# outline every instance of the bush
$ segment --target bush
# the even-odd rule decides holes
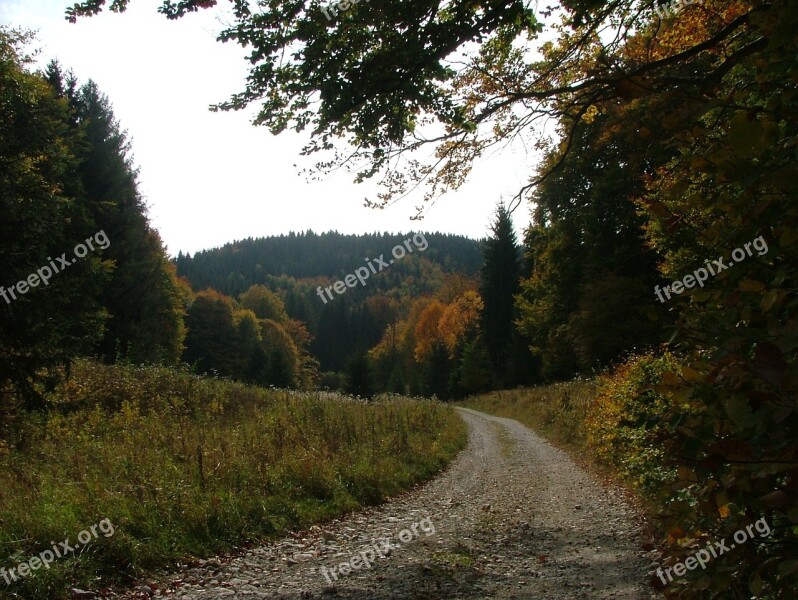
[[[625,479],[640,489],[648,496],[654,496],[674,479],[675,468],[667,466],[667,458],[663,449],[665,441],[669,435],[669,424],[690,410],[686,404],[674,402],[669,396],[659,390],[663,374],[679,371],[679,363],[673,354],[667,353],[660,356],[644,355],[633,357],[610,374],[599,377],[596,397],[591,410],[585,421],[587,443],[598,459],[617,470]]]

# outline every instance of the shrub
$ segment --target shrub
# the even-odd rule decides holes
[[[668,466],[663,447],[664,441],[668,437],[670,423],[689,410],[687,404],[675,402],[659,389],[663,373],[679,371],[679,364],[673,354],[665,353],[661,356],[643,355],[633,357],[610,374],[599,377],[596,397],[585,423],[588,445],[600,460],[614,468],[627,480],[642,490],[646,495],[653,496],[674,479],[675,469]]]

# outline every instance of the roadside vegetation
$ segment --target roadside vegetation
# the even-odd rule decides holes
[[[53,546],[50,542],[72,536],[105,518],[116,528],[113,536],[97,539],[74,556],[63,558],[0,591],[26,598],[64,598],[70,586],[98,588],[104,582],[125,581],[147,569],[173,564],[178,560],[212,554],[324,520],[366,504],[374,504],[437,473],[467,442],[465,426],[451,408],[435,402],[394,396],[368,402],[335,394],[271,390],[196,376],[183,371],[157,367],[105,366],[84,359],[76,363],[71,377],[47,398],[52,410],[5,423],[0,449],[0,553],[7,569]]]
[[[532,388],[493,392],[468,399],[461,405],[495,415],[516,419],[535,430],[582,462],[594,467],[625,484],[637,494],[663,541],[663,565],[673,564],[713,541],[731,538],[740,519],[764,519],[774,533],[767,539],[737,547],[731,552],[714,559],[691,585],[703,586],[707,591],[730,585],[743,574],[748,583],[764,592],[756,598],[782,598],[781,590],[767,588],[761,574],[769,559],[779,561],[779,542],[793,534],[782,508],[782,498],[776,493],[758,498],[764,507],[761,512],[753,512],[726,496],[714,506],[717,516],[725,523],[727,534],[722,537],[711,534],[702,520],[702,513],[711,509],[702,502],[703,484],[681,464],[685,455],[695,451],[696,440],[686,442],[680,432],[700,422],[703,410],[701,403],[686,393],[673,393],[679,382],[694,380],[697,375],[674,354],[664,352],[656,356],[646,354],[632,357],[611,372],[590,380],[576,380]],[[731,441],[704,456],[701,465],[717,461],[719,451],[734,452],[745,459],[747,447]],[[688,597],[692,590],[683,579],[676,581],[667,593],[668,597]],[[756,491],[741,477],[739,493],[749,495]],[[792,572],[784,569],[779,584],[787,580]],[[741,413],[734,416],[741,420],[751,416]],[[691,478],[694,483],[685,486],[684,480]],[[681,526],[686,522],[691,523],[691,528]],[[651,582],[659,588],[656,577]]]
[[[614,477],[636,491],[643,500],[652,501],[674,480],[675,470],[667,467],[666,444],[670,423],[692,412],[689,405],[674,403],[660,388],[664,374],[679,370],[678,362],[672,354],[666,353],[659,357],[647,355],[633,357],[610,375],[602,375],[594,379],[582,379],[531,388],[499,391],[470,398],[461,405],[495,415],[515,419],[543,435],[555,445],[569,452],[577,459]]]

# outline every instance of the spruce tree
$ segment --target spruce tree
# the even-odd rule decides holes
[[[28,409],[42,409],[46,407],[42,392],[62,374],[61,368],[77,356],[89,351],[101,332],[103,314],[96,299],[106,280],[108,264],[102,262],[100,254],[89,255],[65,267],[51,267],[64,252],[68,262],[73,256],[73,248],[85,239],[82,234],[90,224],[78,201],[81,188],[76,169],[75,149],[77,140],[69,125],[70,115],[67,102],[56,94],[44,78],[31,72],[19,49],[30,41],[28,37],[0,27],[0,213],[0,375],[1,425],[7,423],[7,413],[17,408],[17,399]]]
[[[110,284],[104,286],[99,300],[109,315],[103,338],[95,350],[108,362],[123,359],[139,362],[176,362],[180,356],[185,335],[183,324],[185,293],[168,258],[159,234],[150,226],[144,203],[138,189],[137,172],[130,154],[130,144],[114,115],[110,102],[92,80],[78,89],[76,79],[70,74],[64,76],[57,62],[51,62],[45,75],[57,94],[64,97],[70,104],[69,120],[74,134],[80,141],[74,145],[78,159],[77,173],[79,178],[82,210],[91,224],[81,232],[87,236],[103,230],[111,244],[103,253],[115,266]]]
[[[498,385],[505,384],[511,341],[514,334],[514,296],[519,292],[520,266],[519,248],[509,209],[501,202],[497,208],[491,228],[491,235],[485,244],[483,255],[484,261],[480,291],[484,307],[481,314],[481,325],[483,341]]]

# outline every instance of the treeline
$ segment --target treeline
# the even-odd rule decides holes
[[[642,216],[626,197],[640,186],[632,173],[621,169],[601,171],[593,162],[596,152],[581,164],[567,163],[561,174],[540,191],[533,224],[527,231],[523,245],[519,245],[510,213],[503,204],[497,208],[489,239],[482,243],[441,234],[426,234],[428,249],[409,256],[333,301],[322,301],[317,292],[363,263],[361,258],[386,253],[406,236],[347,236],[309,233],[241,242],[223,248],[177,258],[178,274],[186,274],[195,290],[208,282],[227,290],[256,281],[244,294],[227,296],[213,289],[200,292],[189,308],[187,350],[183,358],[201,370],[264,384],[337,388],[366,397],[384,391],[451,399],[490,390],[591,374],[623,359],[633,349],[651,348],[664,340],[670,320],[665,310],[651,305],[650,290],[658,280],[655,253],[645,245]],[[253,318],[293,323],[294,346],[284,346],[279,354],[273,345],[254,354],[239,327],[255,330]],[[330,264],[328,271],[289,269],[275,262],[275,256],[290,256],[308,246]],[[563,205],[557,203],[573,194],[573,181],[600,175],[607,183]],[[268,296],[277,319],[258,312],[241,322],[243,311],[252,311],[251,295]],[[328,262],[333,251],[341,251],[346,260]],[[474,254],[479,258],[478,268],[450,268],[474,263]],[[289,376],[277,376],[287,365]],[[208,302],[215,303],[218,311],[209,310]],[[296,278],[301,273],[315,275],[310,278]],[[208,325],[223,315],[222,323]]]
[[[189,307],[185,360],[203,372],[214,372],[262,384],[332,388],[367,397],[383,391],[448,399],[505,385],[531,381],[531,357],[513,327],[513,296],[519,288],[521,254],[507,210],[500,206],[496,232],[502,239],[478,242],[458,236],[426,233],[427,247],[405,257],[333,300],[323,300],[317,293],[363,264],[365,259],[389,253],[409,235],[386,234],[347,236],[332,232],[320,235],[311,232],[240,242],[190,256],[179,255],[176,260],[179,275],[185,275],[197,291],[210,284]],[[303,360],[295,351],[283,355],[292,357],[275,362],[274,348],[252,354],[239,327],[249,330],[251,318],[242,320],[243,311],[252,310],[251,296],[269,297],[276,313],[284,315],[276,324],[292,321],[295,331],[303,331],[301,343],[294,339],[296,349],[304,348]],[[294,365],[304,362],[304,377],[292,366],[288,377],[275,376],[288,364]],[[252,285],[243,294],[227,296],[217,290],[235,290],[246,284]],[[511,353],[503,341],[510,338],[523,359]],[[309,265],[294,264],[296,255],[308,256]],[[479,284],[484,271],[491,280],[489,284]],[[259,366],[267,363],[258,378],[253,375]],[[488,298],[486,311],[481,296]],[[265,318],[255,310],[255,318]],[[217,307],[209,311],[208,302]]]
[[[270,295],[286,318],[302,326],[303,335],[300,344],[307,352],[305,365],[316,364],[319,372],[305,371],[306,377],[289,379],[292,385],[340,388],[366,396],[384,387],[363,369],[364,354],[378,343],[386,330],[403,314],[414,299],[431,295],[454,279],[460,280],[479,271],[482,243],[460,236],[426,232],[427,247],[410,254],[369,278],[365,285],[347,289],[343,295],[322,299],[318,292],[365,264],[364,258],[390,257],[392,249],[408,238],[409,234],[388,234],[344,235],[334,232],[319,234],[309,232],[243,241],[190,256],[179,254],[175,261],[179,275],[184,276],[196,291],[206,290],[231,306],[247,307],[246,298],[253,293]],[[200,363],[201,371],[213,370],[240,378],[241,370],[230,370],[211,357],[221,357],[223,353],[214,351]],[[185,358],[191,365],[205,354],[210,335],[196,347],[194,335],[189,334]],[[261,379],[257,382],[273,385],[285,384],[286,378]],[[189,309],[189,327],[198,325],[193,305]],[[231,344],[230,353],[240,353],[245,346]],[[403,391],[421,392],[416,386],[403,386]],[[298,257],[309,264],[297,262]]]
[[[282,276],[294,279],[309,279],[323,277],[338,280],[363,264],[365,258],[376,258],[382,254],[389,255],[392,248],[408,238],[400,234],[379,233],[356,235],[347,235],[332,231],[318,234],[309,231],[255,239],[250,238],[225,245],[220,248],[197,252],[193,256],[179,253],[175,261],[180,276],[187,277],[196,289],[212,288],[227,295],[236,296],[255,284],[267,284]],[[459,235],[436,233],[426,233],[430,244],[422,256],[446,272],[458,272],[470,275],[477,273],[481,266],[481,248],[479,243]],[[418,264],[405,260],[396,262],[388,272],[369,282],[368,293],[378,290],[385,291],[396,288],[398,281],[420,275]]]
[[[28,35],[0,28],[0,237],[0,284],[7,290],[17,290],[0,301],[0,393],[4,397],[0,410],[13,411],[20,403],[30,409],[43,408],[42,392],[53,385],[75,356],[96,355],[107,361],[176,362],[182,353],[184,334],[183,316],[189,289],[179,281],[157,232],[148,223],[125,133],[119,127],[108,100],[91,80],[83,85],[53,61],[43,73],[32,72],[22,49],[30,40]],[[104,242],[81,258],[77,245],[91,237]],[[35,273],[45,265],[62,265],[46,283]]]

